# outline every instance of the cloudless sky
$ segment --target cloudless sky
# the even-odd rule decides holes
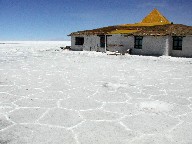
[[[105,26],[118,25],[116,24],[134,23],[139,22],[155,8],[157,8],[166,18],[172,22],[182,24],[188,25],[192,26],[192,0],[0,0],[0,40],[68,40],[71,38],[66,35],[76,31],[97,28]]]

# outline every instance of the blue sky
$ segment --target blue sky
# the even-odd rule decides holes
[[[140,22],[149,12],[156,8],[166,17],[171,21],[175,23],[180,23],[192,26],[192,0],[0,0],[0,40],[63,40],[67,40],[71,39],[67,35],[75,31],[95,28],[112,25]]]

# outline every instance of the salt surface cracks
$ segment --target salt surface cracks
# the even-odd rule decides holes
[[[12,42],[16,44],[8,44],[0,45],[0,143],[26,143],[30,144],[35,143],[50,143],[90,144],[111,143],[116,144],[165,143],[192,143],[191,134],[191,130],[192,102],[191,98],[192,92],[191,88],[192,84],[192,59],[164,57],[155,57],[133,56],[128,55],[122,56],[110,56],[102,53],[92,52],[81,52],[63,51],[58,47],[67,45],[71,42]]]

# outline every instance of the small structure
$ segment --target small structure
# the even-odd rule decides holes
[[[174,24],[170,22],[156,9],[155,9],[139,23],[131,24],[126,24],[106,27],[90,30],[80,31],[71,33],[69,36],[71,36],[71,49],[74,50],[100,51],[102,52],[111,51],[115,52],[117,51],[121,53],[125,53],[130,49],[132,54],[141,55],[161,56],[164,55],[168,56],[185,57],[192,57],[192,26],[188,26],[180,24]]]
[[[67,46],[63,47],[60,47],[60,49],[65,50],[71,50],[71,46]]]

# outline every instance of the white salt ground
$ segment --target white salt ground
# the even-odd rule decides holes
[[[192,59],[188,58],[159,57],[124,55],[115,56],[97,52],[77,51],[64,51],[59,48],[70,44],[70,41],[63,41],[59,42],[49,41],[35,41],[31,42],[25,41],[11,42],[9,41],[0,43],[0,143],[17,144],[25,143],[30,144],[50,143],[59,144],[63,143],[68,144],[171,144],[188,144],[192,143],[192,124],[190,120],[192,116]]]

